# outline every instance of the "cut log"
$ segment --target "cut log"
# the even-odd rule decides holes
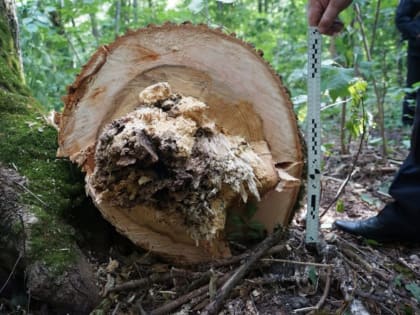
[[[158,254],[180,262],[194,263],[230,255],[226,240],[226,217],[230,212],[240,216],[245,210],[247,202],[257,203],[258,209],[253,219],[262,223],[270,233],[277,224],[287,225],[291,217],[300,187],[300,178],[303,165],[300,138],[290,99],[280,80],[266,63],[251,47],[239,40],[203,26],[165,24],[162,28],[153,26],[129,33],[95,53],[64,97],[65,107],[59,121],[59,156],[69,158],[80,165],[86,173],[87,191],[105,218],[135,243]]]

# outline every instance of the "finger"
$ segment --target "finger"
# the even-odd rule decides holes
[[[334,23],[328,30],[321,32],[324,36],[325,35],[331,36],[339,34],[342,30],[344,26],[341,22],[341,24],[338,24]]]
[[[338,15],[340,11],[337,7],[329,5],[322,16],[322,17],[319,22],[318,27],[319,31],[323,34],[330,35],[333,27],[334,21],[336,21]]]
[[[318,26],[320,20],[325,10],[326,5],[321,2],[323,1],[315,0],[309,0],[308,13],[308,22],[310,26]]]
[[[333,23],[333,24],[330,29],[333,33],[333,35],[340,33],[344,27],[344,26],[343,22],[338,19],[336,19]]]
[[[310,26],[318,26],[320,20],[322,16],[324,10],[318,6],[315,6],[309,9],[308,19],[308,22]]]

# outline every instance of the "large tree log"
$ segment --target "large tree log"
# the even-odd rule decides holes
[[[23,81],[17,48],[15,12],[14,1],[8,0],[0,0],[0,234],[0,281],[1,313],[19,312],[18,303],[21,311],[30,307],[32,311],[37,301],[49,306],[56,313],[86,314],[97,305],[99,295],[92,268],[76,243],[74,229],[63,220],[64,215],[71,212],[83,195],[83,180],[71,171],[72,166],[68,161],[55,159],[57,131],[44,120],[42,108],[31,96]],[[10,309],[6,299],[12,300],[16,309]]]
[[[203,26],[165,24],[161,27],[151,27],[129,33],[97,51],[68,90],[68,95],[64,98],[65,106],[59,122],[59,156],[67,156],[81,166],[86,173],[87,190],[104,216],[135,243],[157,253],[179,261],[197,262],[228,255],[229,251],[225,240],[226,214],[241,215],[247,202],[258,202],[258,209],[254,219],[260,221],[269,232],[278,224],[288,225],[299,190],[303,162],[299,134],[290,100],[279,78],[259,55],[250,46],[235,38]]]

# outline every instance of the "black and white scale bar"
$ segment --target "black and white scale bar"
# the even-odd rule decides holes
[[[321,35],[315,27],[309,27],[308,38],[308,67],[307,90],[307,102],[308,106],[307,111],[307,154],[308,173],[307,188],[307,206],[306,229],[306,243],[317,243],[319,236],[319,214],[321,163],[321,139],[320,135],[321,131],[320,114],[320,96],[321,90],[320,85],[321,79],[320,75],[321,69],[321,44],[322,40]]]

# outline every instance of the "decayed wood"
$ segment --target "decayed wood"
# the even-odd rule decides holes
[[[59,127],[59,156],[68,156],[85,170],[88,190],[104,217],[137,244],[173,259],[197,262],[230,255],[224,237],[226,211],[234,211],[240,214],[247,200],[258,201],[258,210],[255,216],[270,231],[278,224],[288,224],[300,186],[300,177],[303,165],[299,134],[289,98],[279,79],[253,49],[239,40],[203,26],[165,24],[161,27],[151,27],[127,34],[108,46],[102,47],[91,59],[69,89]],[[146,88],[157,83],[154,88]]]
[[[193,98],[172,93],[169,83],[158,83],[147,88],[140,93],[138,109],[114,121],[103,129],[96,145],[94,172],[88,175],[88,190],[100,209],[109,207],[114,216],[108,219],[117,227],[120,223],[120,216],[115,213],[127,212],[137,224],[145,225],[147,221],[154,230],[166,235],[183,230],[186,235],[185,243],[201,242],[210,254],[216,257],[228,253],[227,247],[224,252],[212,245],[218,243],[224,229],[227,209],[240,197],[244,203],[251,196],[259,201],[261,193],[271,189],[277,184],[278,178],[274,166],[263,162],[259,157],[258,144],[254,147],[238,136],[226,135],[205,114],[207,105]],[[127,235],[145,248],[153,241],[149,238],[133,236],[128,231]],[[145,214],[148,210],[152,213],[148,218]],[[180,236],[172,234],[175,239]]]

